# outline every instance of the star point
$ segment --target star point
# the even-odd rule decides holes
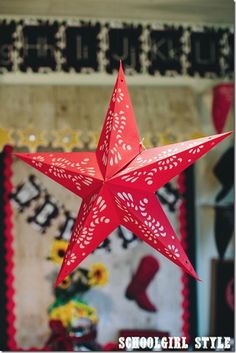
[[[132,106],[129,96],[121,63],[117,79],[113,91],[96,152],[83,152],[17,153],[16,156],[74,193],[83,199],[72,233],[69,245],[60,271],[56,282],[56,286],[68,275],[113,231],[120,225],[123,225],[160,253],[180,267],[194,278],[199,279],[177,237],[155,194],[158,189],[201,157],[230,134],[226,133],[144,150],[140,140]]]

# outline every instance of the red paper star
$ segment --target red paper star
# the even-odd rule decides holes
[[[18,153],[17,156],[49,177],[83,199],[70,241],[56,284],[57,285],[68,275],[113,231],[120,225],[124,226],[166,257],[194,277],[198,278],[156,196],[155,192],[175,176],[188,167],[231,133],[226,133],[161,147],[144,150],[141,145],[134,114],[127,88],[122,67],[120,68],[96,152],[38,153]]]

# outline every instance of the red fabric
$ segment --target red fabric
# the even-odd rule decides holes
[[[49,339],[44,348],[46,351],[46,349],[56,351],[58,350],[73,351],[73,342],[71,337],[69,336],[61,322],[62,321],[56,320],[51,320],[49,323],[52,333]]]
[[[214,87],[213,90],[212,114],[213,123],[216,131],[217,133],[221,133],[223,131],[226,121],[228,115],[232,105],[233,101],[234,90],[233,83],[223,83],[225,84],[220,84]]]
[[[94,331],[80,337],[73,336],[68,334],[65,327],[62,324],[60,320],[50,320],[49,324],[52,331],[52,333],[44,348],[44,350],[51,350],[55,351],[60,350],[69,351],[73,351],[74,345],[89,343],[95,340],[96,336],[96,331]]]

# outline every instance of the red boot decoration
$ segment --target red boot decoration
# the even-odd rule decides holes
[[[159,269],[159,263],[155,257],[149,255],[142,258],[139,265],[137,270],[132,279],[126,291],[126,297],[131,300],[135,300],[140,308],[146,311],[152,312],[156,312],[157,308],[152,304],[147,295],[146,290],[148,286],[154,277],[156,273]]]

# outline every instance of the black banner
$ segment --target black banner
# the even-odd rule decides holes
[[[182,63],[182,59],[184,55],[184,49],[182,43],[182,39],[184,31],[182,27],[170,27],[166,26],[162,29],[150,29],[150,48],[148,52],[149,64],[148,70],[151,75],[153,75],[158,71],[161,75],[165,75],[169,72],[170,73],[183,74],[184,70]]]
[[[128,23],[117,22],[101,23],[89,21],[71,20],[57,20],[33,19],[11,20],[1,19],[0,24],[0,73],[15,72],[37,72],[41,73],[54,72],[65,72],[86,73],[101,72],[111,74],[119,68],[119,61],[122,60],[127,74],[143,74],[169,76],[193,76],[213,78],[226,77],[232,78],[234,69],[233,61],[234,45],[233,28],[225,27],[201,26],[193,27],[180,25]]]

